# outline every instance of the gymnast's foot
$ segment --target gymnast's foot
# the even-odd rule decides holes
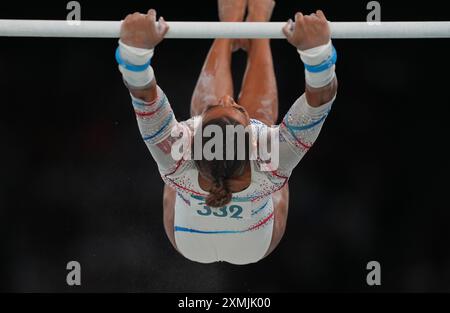
[[[270,21],[272,16],[273,10],[275,6],[275,1],[271,0],[248,0],[247,9],[248,7],[248,14],[246,20],[248,22],[266,22]],[[233,46],[234,51],[241,49],[245,51],[249,51],[251,41],[248,39],[235,39]]]
[[[246,12],[248,0],[218,0],[219,14],[220,21],[225,22],[243,22]],[[242,40],[236,39],[232,41],[232,51],[234,52],[240,49],[243,49],[241,41]]]
[[[247,5],[247,0],[218,0],[219,19],[223,22],[242,22],[245,16]]]
[[[246,21],[253,22],[266,22],[270,21],[272,16],[273,10],[275,6],[275,1],[271,0],[248,0],[248,15]]]
[[[273,10],[275,6],[275,1],[271,0],[248,0],[248,14],[245,22],[266,22],[270,21],[272,16]],[[249,39],[240,39],[236,41],[235,45],[239,50],[239,48],[245,51],[249,50],[251,42]]]

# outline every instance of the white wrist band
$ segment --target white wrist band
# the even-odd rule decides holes
[[[148,49],[138,48],[127,45],[120,40],[119,39],[119,43],[120,51],[122,59],[128,63],[136,65],[142,65],[146,63],[153,57],[154,53],[154,49]]]
[[[154,49],[145,49],[133,47],[125,44],[121,41],[119,41],[119,49],[120,55],[123,61],[129,64],[139,66],[144,65],[150,61],[154,53]],[[148,86],[154,79],[154,72],[151,66],[149,66],[143,71],[132,71],[124,67],[119,65],[119,69],[123,76],[123,78],[129,87],[140,88],[144,88]]]
[[[302,51],[303,50],[297,50],[304,64],[311,66],[317,66],[330,59],[333,53],[333,48],[331,40],[326,44],[310,49]],[[335,67],[334,65],[324,70],[319,72],[311,72],[305,69],[305,77],[306,83],[310,86],[314,88],[320,88],[326,86],[332,82],[335,77]]]
[[[313,73],[306,71],[305,72],[305,80],[308,85],[309,86],[313,88],[321,88],[327,86],[334,80],[335,76],[335,66],[333,66],[333,67],[325,71],[318,73]]]
[[[332,52],[332,44],[331,39],[327,44],[323,45],[313,48],[305,50],[297,50],[300,55],[301,58],[304,63],[312,66],[317,65],[328,59]]]
[[[137,89],[144,89],[149,86],[154,79],[154,72],[152,67],[150,65],[145,71],[139,72],[130,71],[120,66],[119,65],[119,69],[123,76],[123,78],[127,86],[133,88],[133,87]]]

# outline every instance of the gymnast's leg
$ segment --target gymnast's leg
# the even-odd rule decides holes
[[[231,67],[232,52],[236,47],[236,41],[231,39],[215,39],[207,56],[194,91],[191,103],[191,116],[200,115],[206,106],[212,104],[217,104],[220,98],[227,96],[234,97]],[[219,14],[221,22],[242,22],[246,11],[247,0],[218,0]]]
[[[278,99],[277,86],[273,64],[273,62],[269,39],[257,39],[253,40],[249,40],[247,66],[238,102],[241,105],[245,107],[251,118],[256,119],[271,126],[275,124],[278,117]],[[275,2],[271,0],[249,0],[247,21],[252,22],[265,22],[270,21]]]
[[[265,123],[270,126],[276,123],[278,116],[278,98],[277,87],[269,39],[257,39],[249,41],[247,67],[238,103],[246,108],[251,118],[257,119]],[[274,211],[274,223],[271,243],[265,256],[269,255],[276,247],[283,237],[286,226],[288,213],[289,195],[289,188],[287,184],[283,188],[272,195]],[[275,3],[271,0],[249,0],[248,5],[248,14],[247,21],[266,22],[270,20],[273,8]]]

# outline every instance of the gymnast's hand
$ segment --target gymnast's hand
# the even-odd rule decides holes
[[[161,16],[156,25],[156,12],[154,9],[150,9],[147,14],[136,13],[128,15],[122,23],[120,37],[121,41],[127,45],[138,48],[151,49],[155,48],[164,38],[165,34],[169,31],[169,26]]]
[[[317,47],[328,43],[331,38],[331,31],[327,20],[324,14],[320,9],[317,12],[310,15],[304,15],[300,12],[295,15],[295,21],[289,20],[285,27],[282,29],[287,38],[288,42],[300,50],[305,50]]]

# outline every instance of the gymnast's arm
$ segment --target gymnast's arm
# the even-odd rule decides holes
[[[324,13],[320,10],[310,15],[305,16],[301,13],[297,13],[295,17],[295,23],[290,20],[283,30],[289,42],[300,51],[313,51],[309,49],[317,49],[317,47],[323,46],[331,43],[331,33],[329,25]],[[311,107],[319,107],[330,102],[336,96],[337,90],[337,79],[335,75],[333,75],[332,81],[324,86],[316,87],[309,85],[307,79],[305,91],[307,102]],[[313,76],[309,72],[306,73]],[[306,57],[309,56],[307,52]]]
[[[290,20],[283,30],[289,42],[297,48],[305,64],[312,64],[316,69],[324,60],[332,62],[328,65],[322,68],[320,72],[315,72],[314,68],[308,67],[305,71],[305,78],[306,82],[305,93],[292,106],[279,127],[280,144],[279,151],[279,170],[288,176],[315,142],[330,111],[333,102],[336,96],[338,86],[333,58],[335,52],[331,42],[331,32],[325,16],[321,10],[308,16],[297,13],[294,22]]]
[[[126,53],[130,53],[134,60],[145,62],[147,58],[151,59],[154,49],[163,39],[169,28],[167,24],[161,16],[157,27],[156,24],[156,12],[154,9],[150,9],[147,14],[136,13],[128,15],[122,23],[120,35],[120,42],[126,46],[137,48],[133,52],[125,51]],[[138,83],[148,78],[150,81],[147,86],[140,86],[136,88],[129,84],[127,84],[131,94],[136,98],[140,99],[145,102],[151,102],[157,99],[158,94],[156,81],[154,77],[149,77],[149,73],[145,71],[140,72],[134,72],[136,77],[131,77],[131,79],[139,80]],[[152,70],[150,75],[153,75]],[[121,70],[123,74],[125,73]]]
[[[331,31],[327,19],[322,11],[318,10],[317,12],[310,15],[304,15],[300,12],[295,15],[295,21],[289,20],[283,30],[289,43],[296,47],[299,52],[302,56],[302,60],[310,63],[320,59],[322,51],[326,54],[326,49],[331,49]],[[316,108],[330,102],[335,97],[337,90],[337,80],[334,74],[334,67],[332,72],[330,69],[325,73],[310,73],[306,69],[306,98],[309,105]],[[326,76],[329,72],[330,76]]]
[[[176,120],[167,98],[161,88],[157,85],[153,70],[150,64],[154,49],[163,39],[168,30],[168,25],[161,17],[156,25],[156,10],[149,10],[147,14],[135,13],[127,16],[122,24],[119,45],[116,56],[125,84],[129,89],[140,132],[161,173],[166,174],[178,163],[171,156],[171,148],[175,138],[171,136],[171,132],[174,127],[182,127]]]

